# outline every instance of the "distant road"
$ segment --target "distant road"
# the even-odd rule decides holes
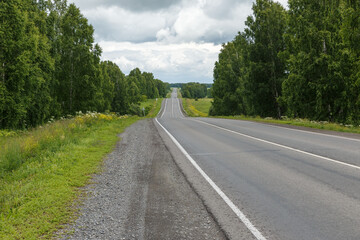
[[[234,216],[243,214],[246,220],[242,219],[254,238],[261,239],[327,239],[360,239],[360,141],[355,139],[298,130],[245,121],[205,118],[186,118],[180,110],[180,102],[174,89],[172,97],[163,101],[163,110],[156,119],[176,140],[196,163],[234,206],[232,210]]]

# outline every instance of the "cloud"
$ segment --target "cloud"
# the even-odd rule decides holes
[[[218,1],[216,0],[176,0],[169,1],[163,0],[154,2],[154,6],[152,11],[136,11],[132,8],[124,6],[124,2],[133,6],[144,4],[143,9],[151,1],[118,1],[112,0],[104,1],[92,0],[88,1],[80,0],[69,0],[76,3],[96,30],[95,35],[97,41],[116,41],[145,42],[151,41],[182,42],[194,41],[197,42],[214,42],[218,44],[232,40],[238,31],[244,29],[244,21],[251,9],[252,1],[248,0],[243,1],[231,0]]]
[[[211,82],[213,68],[222,44],[229,41],[233,40],[237,33],[244,30],[246,17],[252,13],[253,0],[128,0],[68,0],[74,2],[81,10],[84,15],[95,28],[95,39],[104,50],[103,59],[114,61],[126,73],[138,66],[143,71],[152,72],[162,80],[171,82],[178,81],[194,81]],[[286,6],[287,0],[278,1]]]
[[[96,41],[122,41],[139,42],[156,41],[156,32],[170,24],[175,20],[171,13],[165,12],[146,12],[136,13],[117,7],[106,8],[102,6],[97,8],[89,9],[82,12],[88,18],[90,23],[94,25],[96,37]]]
[[[138,67],[143,71],[153,72],[155,76],[164,81],[174,82],[174,76],[178,77],[175,79],[182,79],[185,72],[188,77],[188,81],[192,81],[190,75],[194,76],[194,79],[204,82],[211,82],[214,63],[217,59],[221,46],[210,43],[197,43],[193,42],[174,44],[165,44],[158,42],[135,43],[127,42],[106,42],[104,41],[99,43],[103,50],[103,58],[108,59],[116,63],[125,74],[128,74],[133,68]]]
[[[133,12],[151,11],[155,11],[168,8],[181,2],[181,0],[73,0],[69,2],[76,2],[76,5],[83,10],[89,9],[93,9],[99,7],[105,7],[107,8],[116,7],[132,11]]]

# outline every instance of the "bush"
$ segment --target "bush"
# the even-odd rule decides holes
[[[134,103],[130,105],[129,111],[131,115],[143,116],[142,115],[142,111],[139,104],[136,104]]]

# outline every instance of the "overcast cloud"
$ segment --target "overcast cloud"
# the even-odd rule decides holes
[[[69,0],[70,3],[74,2],[80,9],[83,14],[95,28],[95,39],[103,49],[103,60],[110,60],[116,63],[126,75],[134,68],[139,67],[142,71],[153,72],[155,77],[167,82],[186,82],[193,81],[211,83],[213,80],[212,76],[213,68],[222,44],[233,39],[238,32],[243,30],[246,17],[251,14],[252,1],[248,0],[126,0]],[[286,0],[281,0],[282,5],[286,6]]]

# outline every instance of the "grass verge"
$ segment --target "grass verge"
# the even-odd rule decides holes
[[[212,99],[208,98],[206,98],[198,99],[197,101],[194,99],[182,98],[182,101],[185,112],[191,117],[207,117],[208,115],[211,104]]]
[[[118,139],[117,134],[138,120],[138,117],[117,117],[113,115],[108,115],[91,113],[71,119],[61,120],[27,132],[18,133],[10,136],[2,136],[1,142],[6,142],[0,148],[0,239],[50,239],[53,233],[69,221],[74,214],[73,202],[79,197],[81,192],[79,188],[88,184],[93,174],[99,171],[104,158],[114,147]]]
[[[344,125],[336,123],[331,123],[324,121],[316,121],[304,119],[291,119],[287,118],[281,119],[266,118],[254,117],[250,117],[242,115],[238,116],[214,116],[214,118],[217,118],[232,119],[250,121],[266,123],[286,125],[290,125],[318,129],[333,131],[341,132],[354,133],[360,134],[360,128],[358,125],[358,127],[350,125]]]
[[[360,134],[360,126],[345,125],[336,123],[331,123],[323,121],[316,121],[304,119],[292,119],[288,118],[278,119],[268,118],[252,117],[242,115],[238,116],[212,116],[216,118],[233,119],[251,121],[266,123],[278,124],[285,125],[289,125],[319,129],[333,131],[342,132],[355,133]],[[196,101],[193,99],[182,99],[184,108],[187,113],[190,117],[208,117],[208,113],[211,106],[212,99],[205,98],[203,99],[199,99]]]
[[[158,98],[156,99],[149,99],[145,102],[142,102],[140,105],[141,110],[143,108],[144,108],[146,113],[146,117],[151,118],[155,118],[160,110],[163,99],[164,98]]]

